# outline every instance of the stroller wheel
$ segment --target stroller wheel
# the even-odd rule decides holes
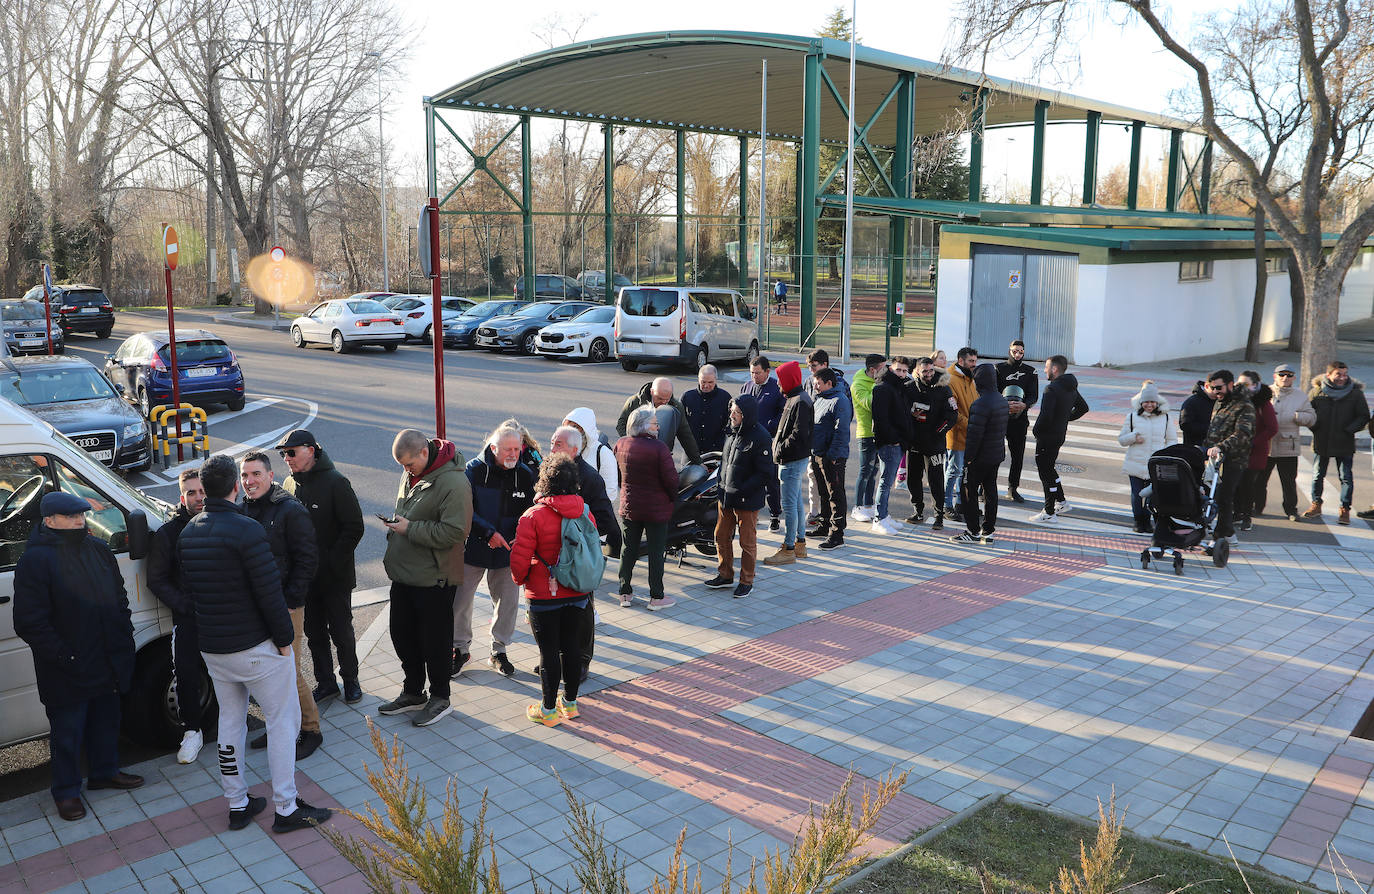
[[[1212,560],[1215,567],[1224,568],[1228,562],[1230,552],[1229,541],[1222,539],[1217,542],[1212,552]]]
[[[1183,575],[1184,559],[1181,552],[1175,551],[1173,554],[1173,569],[1176,575]]]
[[[1148,569],[1151,558],[1151,554],[1149,549],[1145,549],[1141,551],[1139,559],[1140,563],[1142,569]]]

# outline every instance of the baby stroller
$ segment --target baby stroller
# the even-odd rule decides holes
[[[1147,462],[1150,484],[1141,494],[1145,506],[1153,518],[1154,530],[1150,546],[1140,552],[1141,568],[1148,568],[1152,558],[1163,560],[1166,551],[1172,551],[1173,571],[1181,576],[1184,565],[1183,551],[1201,548],[1217,568],[1225,567],[1229,556],[1229,541],[1214,537],[1217,514],[1215,495],[1219,479],[1219,465],[1207,460],[1201,449],[1180,444],[1167,447],[1153,454]]]

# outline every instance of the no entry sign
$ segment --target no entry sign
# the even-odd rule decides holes
[[[165,262],[168,270],[175,270],[178,262],[178,237],[174,227],[167,225],[164,229]]]

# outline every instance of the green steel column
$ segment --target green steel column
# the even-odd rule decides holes
[[[800,297],[800,338],[802,346],[815,346],[814,334],[817,274],[816,270],[818,243],[818,216],[817,195],[819,184],[820,114],[821,67],[823,55],[818,49],[813,49],[805,58],[802,156],[801,157],[801,177],[798,185],[800,222],[799,249],[801,268]]]
[[[1082,195],[1082,205],[1093,205],[1096,200],[1096,184],[1098,168],[1099,139],[1102,114],[1097,111],[1087,111],[1086,116],[1086,131],[1084,157],[1084,177]]]
[[[903,71],[899,76],[899,88],[896,100],[896,128],[894,153],[892,167],[892,182],[899,198],[909,198],[911,189],[910,181],[914,135],[913,112],[915,74]],[[904,301],[906,260],[910,219],[905,216],[889,216],[889,263],[887,293],[887,322],[884,353],[891,354],[891,338],[902,334],[903,316],[897,314],[897,305]]]
[[[428,195],[432,197],[438,197],[437,186],[435,115],[434,108],[428,97],[425,97],[424,104],[426,139],[426,168]]]
[[[1131,125],[1131,142],[1127,194],[1127,208],[1135,211],[1138,207],[1141,151],[1144,123],[1140,121],[1133,121]]]
[[[1182,134],[1180,130],[1174,128],[1170,133],[1170,139],[1167,174],[1166,191],[1166,211],[1171,212],[1177,211],[1178,201],[1178,180],[1182,161],[1181,154],[1181,142]]]
[[[976,89],[970,132],[969,181],[968,200],[972,202],[981,201],[981,191],[984,139],[984,123],[986,108],[986,89],[981,87]]]
[[[795,209],[794,232],[794,251],[797,256],[797,261],[793,271],[798,281],[792,285],[799,288],[801,264],[800,260],[801,250],[802,214],[801,191],[802,175],[802,154],[800,144],[797,144],[794,160],[794,186],[795,190],[794,203]]]
[[[608,123],[604,127],[604,148],[603,152],[604,166],[604,269],[605,274],[603,299],[608,303],[613,303],[615,296],[613,283],[615,222],[614,217],[614,175],[616,166],[614,155],[614,126]]]
[[[1208,137],[1205,141],[1203,150],[1200,192],[1199,212],[1203,214],[1209,213],[1210,207],[1210,197],[1213,155],[1213,141]]]
[[[536,293],[534,225],[532,191],[533,193],[531,147],[531,116],[525,115],[520,117],[521,127],[521,199],[523,242],[524,294],[532,300]]]
[[[741,293],[747,296],[749,285],[748,279],[749,267],[747,254],[749,245],[748,238],[747,196],[748,192],[748,137],[740,137],[739,144],[740,153],[739,162],[739,194],[738,237],[739,243],[738,288]]]
[[[685,263],[686,255],[685,140],[685,130],[679,128],[676,133],[676,253],[675,270],[676,280],[679,285],[686,285]]]
[[[1050,104],[1048,100],[1037,100],[1034,111],[1034,122],[1030,200],[1030,205],[1041,205],[1043,200],[1044,165],[1045,159],[1045,138],[1048,111]]]

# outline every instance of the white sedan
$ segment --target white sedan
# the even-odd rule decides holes
[[[406,336],[403,320],[400,315],[372,299],[346,298],[324,301],[291,322],[290,334],[295,347],[302,348],[311,343],[330,344],[336,353],[344,353],[357,346],[368,345],[380,346],[394,352]]]
[[[603,362],[611,358],[610,346],[613,342],[614,306],[595,306],[586,310],[569,320],[547,326],[540,330],[536,343],[536,352],[549,357],[586,358],[592,362]]]
[[[402,295],[388,300],[387,305],[402,317],[407,339],[413,339],[431,343],[432,329],[432,297],[427,295]],[[448,296],[441,296],[442,318],[445,325],[473,306],[476,302],[463,298]]]

